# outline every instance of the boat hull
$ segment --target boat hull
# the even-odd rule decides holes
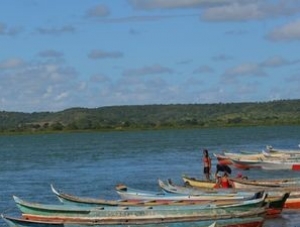
[[[208,227],[212,226],[221,227],[262,227],[264,222],[264,218],[262,217],[239,218],[225,219],[214,220],[200,221],[193,220],[180,222],[176,221],[161,222],[161,219],[157,222],[148,223],[144,221],[140,222],[129,222],[124,223],[120,222],[112,222],[108,223],[104,221],[95,222],[87,220],[83,221],[77,220],[70,220],[68,221],[61,218],[54,218],[40,217],[39,216],[40,220],[30,220],[23,218],[13,218],[4,216],[3,218],[6,223],[11,227],[69,227],[92,226],[106,226],[115,227],[132,226],[155,227],[196,227]]]

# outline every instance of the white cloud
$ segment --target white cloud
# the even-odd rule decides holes
[[[114,58],[121,58],[123,57],[123,53],[119,51],[109,51],[97,50],[93,50],[88,54],[88,58],[93,59],[97,59]]]
[[[209,21],[241,21],[258,20],[269,19],[273,18],[290,16],[299,14],[300,10],[300,3],[296,1],[292,0],[278,1],[270,1],[266,0],[256,1],[258,0],[246,1],[232,0],[226,4],[213,6],[205,9],[201,17],[203,19]]]
[[[165,9],[195,8],[202,7],[206,7],[214,5],[222,5],[230,2],[233,0],[216,0],[218,1],[210,0],[186,0],[182,1],[170,0],[128,0],[128,1],[135,9],[144,10]]]
[[[98,5],[91,8],[86,12],[86,17],[92,18],[107,17],[109,14],[110,16],[110,11],[108,7],[106,5],[100,4],[102,5]]]
[[[7,70],[16,68],[20,67],[25,64],[23,60],[19,58],[12,58],[5,60],[1,62],[0,63],[0,69],[7,69]]]
[[[155,74],[162,74],[166,73],[169,74],[173,73],[173,70],[167,67],[162,66],[158,64],[154,64],[154,65],[142,67],[143,68],[130,69],[124,70],[123,75],[126,76],[139,76]]]
[[[235,67],[233,67],[225,71],[224,76],[227,77],[235,78],[241,76],[256,76],[260,77],[262,76],[266,76],[266,74],[258,64],[252,63],[243,63],[245,64],[241,64]]]
[[[268,34],[267,34],[266,38],[269,40],[274,41],[300,41],[300,20],[298,20],[289,23],[283,26],[276,28]]]

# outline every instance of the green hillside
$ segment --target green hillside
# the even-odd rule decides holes
[[[280,100],[280,101],[249,103],[189,104],[157,105],[114,106],[89,109],[87,108],[73,108],[58,112],[38,112],[32,113],[10,112],[4,111],[0,112],[0,132],[5,133],[39,132],[91,130],[126,130],[149,129],[180,128],[228,127],[236,126],[263,125],[300,125],[300,100]]]

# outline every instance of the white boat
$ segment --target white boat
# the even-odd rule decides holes
[[[262,152],[265,157],[272,158],[300,158],[300,149],[296,150],[282,149],[274,149],[273,147],[269,146],[267,146],[265,150],[262,151]]]
[[[300,171],[300,159],[291,159],[293,158],[289,159],[267,160],[260,161],[262,162],[260,164],[262,169],[267,170],[291,170]]]

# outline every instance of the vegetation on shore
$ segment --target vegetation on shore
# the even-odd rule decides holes
[[[196,128],[219,127],[247,126],[266,125],[300,125],[300,99],[295,100],[285,100],[265,102],[245,103],[229,103],[207,104],[181,104],[159,105],[143,105],[103,107],[90,109],[88,108],[73,108],[58,112],[36,112],[32,113],[12,112],[0,111],[0,133],[55,132],[83,131],[88,130],[98,131],[113,130],[136,130],[155,129],[178,128]]]

